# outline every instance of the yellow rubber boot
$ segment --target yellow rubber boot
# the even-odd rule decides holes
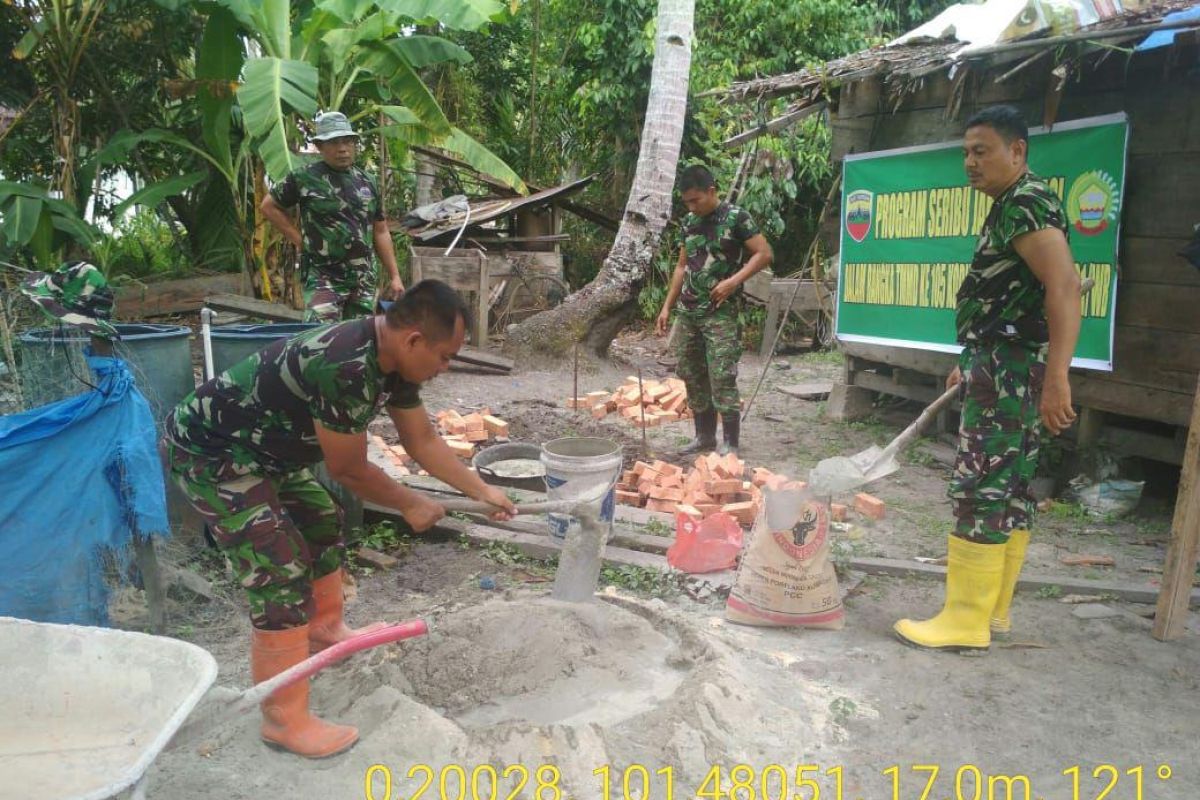
[[[309,678],[296,683],[278,690],[261,704],[262,715],[261,738],[267,743],[308,758],[324,758],[345,751],[358,740],[357,728],[325,722],[309,712]],[[308,625],[288,629],[275,631],[254,629],[252,633],[251,666],[253,680],[257,684],[275,676],[309,657]]]
[[[1005,556],[1005,544],[981,544],[949,536],[945,602],[942,611],[933,618],[922,621],[903,619],[894,624],[894,628],[899,637],[907,643],[925,648],[955,650],[986,650],[990,645],[990,618],[1000,592]]]
[[[1013,530],[1005,547],[1005,560],[1000,593],[991,617],[990,625],[993,635],[1006,635],[1011,632],[1012,626],[1010,614],[1010,608],[1015,589],[1025,557],[1030,535],[1029,530]]]

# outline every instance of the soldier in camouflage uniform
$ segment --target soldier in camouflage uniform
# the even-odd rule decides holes
[[[313,138],[322,159],[289,174],[281,183],[273,187],[261,206],[263,213],[300,252],[307,319],[330,323],[373,312],[377,281],[372,261],[372,244],[389,276],[388,294],[395,298],[403,291],[390,234],[383,217],[379,194],[374,181],[354,164],[358,138],[344,115],[333,111],[319,116]],[[300,206],[300,230],[293,224],[287,210]]]
[[[689,406],[694,414],[696,436],[680,453],[689,455],[715,449],[717,415],[721,414],[723,441],[720,453],[737,452],[740,444],[740,402],[737,385],[737,370],[742,351],[739,317],[743,283],[771,263],[774,254],[748,212],[720,200],[712,173],[706,168],[698,165],[685,168],[680,181],[682,199],[689,212],[682,225],[683,246],[656,326],[660,334],[665,333],[672,309],[676,309],[678,373],[687,386]]]
[[[320,327],[289,340],[279,340],[196,389],[179,404],[167,420],[164,441],[173,478],[209,526],[248,595],[253,632],[251,661],[255,683],[274,676],[317,651],[357,634],[344,623],[341,570],[345,553],[340,509],[313,476],[310,467],[323,460],[332,477],[360,497],[399,510],[415,530],[426,530],[445,513],[441,506],[394,481],[367,460],[366,428],[383,406],[395,423],[403,447],[429,472],[474,498],[496,505],[498,519],[516,511],[502,491],[486,485],[454,455],[432,428],[419,396],[419,384],[444,371],[464,340],[466,311],[461,298],[444,283],[423,280],[381,315]],[[308,714],[307,683],[277,692],[263,707],[263,739],[309,758],[331,755],[349,747],[358,738],[355,729],[326,723]]]
[[[949,493],[955,507],[956,525],[950,538],[945,603],[942,612],[928,621],[899,620],[894,628],[903,641],[923,647],[947,649],[987,649],[993,632],[1006,633],[1012,628],[1008,612],[1025,553],[1034,505],[1028,486],[1036,468],[1041,427],[1056,435],[1075,420],[1067,374],[1081,323],[1080,282],[1067,241],[1067,222],[1058,195],[1027,168],[1028,131],[1018,112],[1007,105],[984,110],[968,120],[964,143],[965,166],[971,185],[995,199],[977,242],[972,265],[957,295],[956,327],[963,351],[947,385],[960,385],[962,407],[958,454]]]

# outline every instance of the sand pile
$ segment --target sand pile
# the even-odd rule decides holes
[[[396,781],[393,795],[410,795],[420,780],[405,778],[412,764],[425,764],[436,771],[459,764],[470,774],[473,765],[555,765],[561,770],[563,790],[573,796],[596,796],[594,769],[603,764],[672,765],[680,779],[700,781],[712,763],[765,763],[794,749],[798,732],[813,732],[815,710],[828,700],[806,705],[802,691],[791,697],[763,689],[773,682],[757,670],[774,671],[770,664],[755,665],[731,654],[660,604],[625,601],[566,604],[547,599],[494,600],[434,619],[430,636],[371,652],[316,679],[313,705],[328,718],[358,725],[362,739],[347,755],[317,763],[269,753],[258,740],[253,716],[208,747],[207,759],[188,752],[167,754],[157,769],[150,796],[157,798],[236,798],[271,789],[304,786],[303,797],[361,796],[365,772],[373,764],[387,765]]]

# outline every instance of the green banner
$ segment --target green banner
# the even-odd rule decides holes
[[[843,175],[841,252],[836,329],[838,339],[958,353],[954,321],[957,290],[970,265],[977,237],[993,200],[968,185],[964,170],[961,142],[947,143],[846,156]],[[1057,124],[1052,131],[1031,130],[1029,163],[1032,171],[1049,182],[1062,199],[1070,226],[1069,244],[1081,276],[1094,278],[1096,287],[1083,298],[1083,322],[1073,366],[1111,371],[1120,209],[1123,196],[1128,123],[1124,113]]]

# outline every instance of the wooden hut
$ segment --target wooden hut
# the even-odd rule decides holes
[[[1068,34],[1002,43],[965,52],[960,42],[940,41],[877,48],[831,62],[822,69],[735,84],[726,92],[731,100],[758,101],[788,96],[796,98],[783,115],[726,143],[732,147],[790,125],[810,114],[827,110],[833,134],[833,157],[960,139],[964,120],[978,109],[1005,102],[1021,108],[1031,125],[1058,123],[1119,112],[1127,114],[1130,130],[1121,231],[1112,372],[1072,371],[1073,398],[1084,408],[1078,435],[1082,444],[1106,443],[1120,453],[1180,464],[1200,365],[1200,271],[1178,255],[1200,221],[1200,64],[1197,31],[1167,16],[1192,4],[1176,3],[1142,8]],[[832,410],[846,418],[865,413],[875,392],[883,392],[919,400],[932,400],[955,358],[947,353],[844,341],[847,358],[845,385],[837,391]],[[1133,50],[1152,31],[1166,28],[1174,42],[1145,52]],[[823,230],[836,251],[839,216],[829,218]]]

